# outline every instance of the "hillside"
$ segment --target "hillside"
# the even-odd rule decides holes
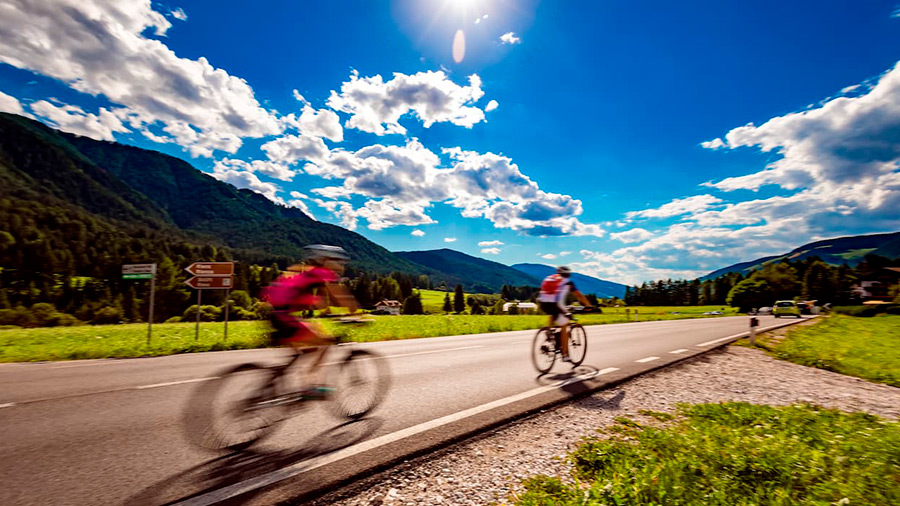
[[[457,251],[445,248],[440,250],[395,252],[399,256],[410,261],[427,267],[436,272],[429,274],[435,282],[445,281],[449,285],[462,284],[467,291],[479,293],[490,293],[499,292],[503,285],[522,286],[539,286],[540,280],[532,276],[502,264],[468,255]]]
[[[618,283],[607,281],[597,278],[577,273],[573,273],[571,278],[581,293],[588,294],[592,293],[601,298],[624,297],[626,286]],[[556,271],[554,267],[541,264],[522,263],[512,265],[513,268],[538,279],[542,279]]]
[[[817,241],[803,245],[785,254],[761,258],[732,265],[712,272],[700,278],[701,281],[718,277],[731,272],[739,272],[744,275],[754,270],[760,269],[766,263],[787,260],[795,261],[817,256],[827,263],[833,265],[839,265],[846,264],[853,268],[862,261],[865,255],[873,254],[891,258],[900,257],[900,232],[893,233],[853,236]]]
[[[352,266],[374,272],[399,271],[418,275],[423,269],[357,234],[337,226],[315,221],[297,209],[280,206],[249,190],[239,190],[196,169],[183,160],[157,152],[111,142],[102,142],[57,131],[37,122],[12,114],[0,114],[0,181],[11,199],[4,216],[20,215],[19,221],[26,222],[32,215],[85,216],[81,221],[102,223],[105,233],[128,237],[136,233],[135,227],[166,233],[166,240],[231,248],[235,259],[242,260],[286,262],[297,258],[300,246],[312,243],[325,243],[343,246],[354,258]],[[49,237],[65,237],[70,226],[52,218],[32,220],[33,231]],[[0,224],[0,229],[11,233],[16,244],[29,242],[21,235],[32,231],[10,230]],[[152,258],[152,252],[136,249],[132,253],[142,258]],[[81,240],[103,244],[93,233]],[[68,241],[62,241],[56,248],[66,249]],[[83,266],[76,265],[74,270],[80,274]],[[87,228],[91,232],[101,225]]]

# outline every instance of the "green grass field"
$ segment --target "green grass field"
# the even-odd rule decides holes
[[[900,315],[883,315],[865,318],[840,315],[831,315],[814,325],[793,327],[788,330],[783,340],[765,334],[761,336],[757,343],[779,358],[804,365],[815,367],[900,387]]]
[[[789,505],[808,506],[843,505],[879,506],[900,504],[900,422],[883,420],[864,413],[851,414],[804,405],[775,407],[736,403],[680,405],[676,419],[670,422],[671,414],[643,413],[658,419],[640,423],[622,416],[617,419],[618,425],[602,430],[603,436],[587,439],[569,458],[573,465],[574,481],[539,475],[526,481],[526,492],[514,499],[518,506],[584,505],[664,505],[676,506]]]
[[[0,362],[12,362],[168,355],[182,353],[263,347],[267,345],[265,323],[253,321],[229,322],[228,340],[223,340],[224,324],[220,322],[200,323],[200,340],[194,340],[195,323],[154,324],[151,345],[146,344],[147,324],[133,324],[0,330]],[[341,325],[330,319],[318,319],[327,331],[344,333],[352,340],[362,342],[533,329],[546,325],[548,317],[539,315],[450,315],[375,316],[373,324],[362,326]],[[702,313],[712,308],[637,308],[639,321],[664,320],[704,317]],[[606,309],[604,314],[583,314],[578,320],[585,325],[620,323],[634,320],[634,311],[629,311],[627,320],[625,310]]]

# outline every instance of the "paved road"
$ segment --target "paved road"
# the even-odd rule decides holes
[[[537,377],[529,358],[533,331],[512,332],[384,342],[361,345],[385,355],[392,369],[393,388],[382,406],[366,421],[341,427],[320,403],[284,424],[277,433],[253,452],[224,457],[194,447],[182,430],[181,417],[191,393],[227,366],[245,362],[280,362],[285,350],[248,350],[138,359],[0,365],[0,505],[164,504],[194,497],[189,504],[204,504],[250,490],[237,501],[264,503],[288,497],[307,463],[348,456],[345,472],[355,454],[357,466],[371,464],[371,456],[361,458],[354,448],[404,440],[440,437],[446,424],[475,420],[491,408],[509,415],[535,393],[569,394],[558,386],[572,368],[556,365],[556,375]],[[587,359],[578,374],[609,377],[651,368],[711,348],[748,329],[746,316],[709,319],[651,322],[588,327],[589,345]],[[760,317],[762,327],[785,323],[770,317]],[[405,451],[402,446],[384,447],[379,455]],[[272,483],[289,484],[273,492]],[[225,493],[209,494],[229,485]]]

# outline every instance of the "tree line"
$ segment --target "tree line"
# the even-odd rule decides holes
[[[853,290],[853,285],[885,267],[900,266],[900,258],[892,259],[876,255],[868,255],[855,267],[830,265],[815,256],[800,260],[767,263],[762,268],[745,275],[735,272],[725,274],[714,279],[701,280],[660,280],[626,288],[624,301],[627,305],[664,306],[726,305],[737,307],[743,311],[772,305],[777,300],[816,300],[818,304],[851,305],[860,303],[859,295]]]

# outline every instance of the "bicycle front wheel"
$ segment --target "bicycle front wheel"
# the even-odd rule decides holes
[[[532,353],[533,364],[538,371],[543,374],[548,372],[554,365],[556,358],[556,340],[551,328],[547,327],[543,327],[538,331],[533,340]]]
[[[276,386],[278,378],[277,370],[256,364],[244,364],[222,371],[215,380],[203,383],[192,395],[184,415],[185,427],[191,440],[206,449],[239,451],[248,448],[271,433],[279,422],[283,421],[287,415],[287,402],[279,398]]]
[[[376,353],[360,349],[353,349],[344,359],[337,364],[337,368],[334,374],[333,384],[335,391],[332,397],[332,406],[335,413],[338,417],[354,420],[361,418],[379,405],[384,399],[390,387],[390,371],[386,360]]]
[[[579,324],[572,324],[569,329],[568,344],[568,354],[573,366],[578,366],[583,362],[586,356],[587,346],[587,336],[584,327]]]

